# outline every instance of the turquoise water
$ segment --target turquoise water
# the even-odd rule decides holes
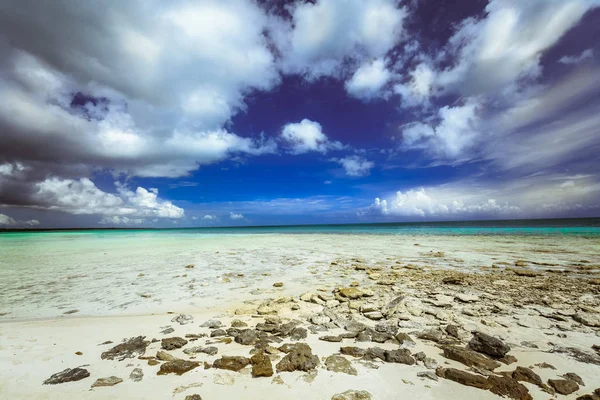
[[[134,235],[138,237],[149,235],[162,234],[201,235],[207,237],[226,234],[231,235],[264,234],[379,234],[406,235],[559,235],[570,235],[600,237],[600,218],[586,218],[584,219],[556,219],[484,221],[437,222],[421,223],[385,223],[363,224],[329,225],[300,225],[278,226],[242,227],[159,229],[104,229],[19,232],[0,232],[0,239],[21,238],[32,235],[39,238],[43,236],[48,238],[55,237],[65,240],[81,235],[112,236],[129,236]]]

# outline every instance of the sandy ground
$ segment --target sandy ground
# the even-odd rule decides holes
[[[340,346],[375,347],[390,350],[398,348],[397,342],[375,343],[344,339],[343,344],[318,340],[321,335],[335,335],[345,331],[329,324],[324,332],[310,333],[304,341],[322,361],[315,374],[297,371],[276,373],[283,383],[270,377],[252,378],[249,366],[239,372],[199,367],[183,375],[156,376],[159,367],[137,358],[121,361],[101,360],[100,354],[124,339],[141,335],[148,340],[211,332],[200,324],[216,317],[227,329],[232,319],[240,319],[252,326],[265,321],[261,306],[271,307],[283,321],[298,320],[306,327],[312,325],[307,321],[327,308],[341,310],[370,326],[377,324],[343,302],[332,306],[299,299],[304,292],[322,293],[339,298],[336,289],[356,282],[359,288],[375,292],[374,298],[363,298],[362,306],[397,296],[403,297],[399,329],[414,338],[422,330],[453,323],[462,327],[466,336],[475,329],[499,337],[510,345],[518,363],[500,366],[495,372],[514,370],[516,365],[529,366],[546,361],[557,369],[532,368],[545,382],[567,372],[577,373],[586,384],[573,394],[557,398],[574,399],[600,386],[600,365],[578,361],[565,354],[549,352],[558,347],[575,347],[593,353],[592,346],[600,344],[600,328],[574,322],[569,315],[578,311],[597,319],[600,312],[597,286],[586,283],[598,278],[596,266],[600,264],[597,241],[570,239],[558,243],[550,238],[532,238],[522,241],[508,237],[369,237],[354,235],[267,235],[228,241],[216,241],[177,256],[177,263],[160,273],[134,265],[124,273],[132,285],[149,275],[158,282],[161,274],[165,282],[149,287],[150,298],[136,297],[136,303],[119,314],[97,312],[88,297],[68,298],[69,306],[89,311],[66,315],[55,309],[55,317],[20,318],[19,312],[4,315],[0,327],[0,398],[57,399],[72,398],[95,399],[180,399],[197,392],[204,400],[228,398],[243,399],[331,399],[333,395],[351,389],[368,391],[374,399],[493,399],[497,395],[441,378],[437,381],[417,377],[416,373],[427,370],[424,364],[408,365],[376,361],[369,364],[350,358],[358,376],[328,371],[323,364],[326,357],[339,352]],[[191,359],[181,351],[187,347],[209,344],[219,347],[218,355],[197,354],[193,360],[210,363],[224,355],[250,356],[251,345],[215,343],[216,338],[204,337],[170,353],[177,358]],[[439,343],[416,339],[411,353],[423,352],[440,366],[464,368],[460,363],[444,358]],[[54,373],[83,365],[92,375],[80,381],[53,385],[41,384]],[[440,280],[458,270],[465,271],[469,285],[440,285]],[[112,387],[90,388],[97,378],[117,376],[124,381]],[[538,277],[517,276],[512,270],[518,260],[523,260],[523,269],[544,271]],[[533,384],[524,383],[534,400],[552,398]],[[170,321],[181,312],[193,316],[193,322],[183,325]],[[135,367],[144,371],[143,381],[133,382],[128,376]],[[476,300],[466,304],[453,299],[458,294],[476,295]],[[144,355],[153,356],[161,347],[160,341],[149,345]],[[555,322],[547,313],[563,312],[568,322]],[[185,290],[191,279],[196,286],[211,288],[202,296],[197,289]],[[452,300],[448,305],[433,304],[443,296]],[[160,331],[170,325],[175,331],[164,336]],[[380,278],[393,279],[393,284],[381,284]],[[570,273],[555,274],[545,270],[566,270]],[[530,289],[547,283],[552,289]],[[283,282],[283,288],[271,287],[277,281]],[[273,365],[286,354],[275,355]],[[188,262],[196,265],[191,269],[183,268]],[[522,342],[533,342],[537,350]],[[498,306],[502,311],[489,311]]]

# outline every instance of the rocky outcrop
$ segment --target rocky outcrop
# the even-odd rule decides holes
[[[149,342],[144,340],[146,336],[137,336],[129,339],[120,344],[115,346],[107,351],[103,352],[101,355],[101,359],[110,360],[116,360],[122,361],[127,358],[134,358],[140,356],[144,354],[149,343]]]
[[[161,365],[157,375],[164,375],[173,373],[179,375],[181,375],[193,369],[197,368],[200,364],[196,362],[184,360],[177,360],[171,361],[165,363]]]
[[[251,373],[253,377],[269,377],[273,375],[273,369],[272,365],[271,360],[268,356],[261,352],[253,355],[250,359],[252,366],[252,371]]]
[[[303,371],[307,372],[316,368],[319,364],[319,360],[318,356],[312,354],[312,349],[305,343],[297,343],[290,348],[287,354],[276,366],[277,372],[284,372]]]
[[[90,376],[90,372],[85,369],[77,367],[72,369],[68,368],[53,375],[42,383],[45,385],[52,385],[59,384],[81,380]]]
[[[481,332],[474,332],[471,340],[468,345],[470,349],[482,353],[486,354],[490,356],[499,358],[504,356],[510,351],[510,347],[503,342],[501,340]]]
[[[239,371],[245,367],[250,364],[250,359],[242,356],[224,356],[218,359],[213,362],[213,368],[230,370],[233,371]]]

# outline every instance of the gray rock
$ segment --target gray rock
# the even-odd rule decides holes
[[[434,381],[438,381],[438,376],[432,371],[422,371],[417,373],[417,377],[424,378],[426,378]]]
[[[101,378],[97,379],[92,385],[91,388],[98,387],[109,386],[113,386],[122,382],[124,381],[120,378],[115,376],[109,376],[111,377]]]
[[[136,382],[140,382],[143,378],[144,374],[142,369],[140,368],[137,368],[133,369],[129,376],[132,381]]]
[[[457,361],[467,366],[472,366],[480,368],[487,370],[492,371],[497,368],[501,365],[499,362],[492,360],[478,353],[468,349],[454,346],[448,346],[443,348],[444,356],[449,359]]]
[[[276,366],[277,372],[281,372],[286,371],[290,372],[297,371],[303,371],[307,372],[316,368],[319,364],[319,360],[318,356],[312,354],[312,349],[306,343],[297,343],[291,347],[286,355]]]
[[[212,329],[216,329],[221,327],[222,324],[221,321],[215,319],[211,319],[207,321],[200,325],[200,327]]]
[[[234,338],[235,342],[244,345],[254,345],[258,339],[258,335],[256,330],[251,329],[247,329],[239,332],[239,334]]]
[[[116,359],[122,361],[127,358],[134,358],[140,356],[144,354],[149,343],[148,341],[144,341],[145,336],[137,336],[129,339],[120,344],[115,346],[107,351],[103,352],[101,355],[101,359],[105,359],[112,360]]]
[[[385,362],[399,363],[404,364],[411,365],[415,364],[415,360],[411,356],[411,352],[407,349],[399,349],[393,350],[385,351]]]
[[[471,340],[468,345],[470,349],[489,355],[493,357],[503,357],[510,351],[510,347],[500,340],[496,338],[481,332],[474,332]]]
[[[372,400],[372,396],[369,392],[365,391],[349,390],[342,393],[339,393],[335,395],[330,399],[332,400]]]
[[[221,329],[217,329],[212,331],[211,330],[210,337],[217,337],[226,336],[227,334],[227,332],[225,330]]]
[[[193,318],[191,315],[181,314],[172,319],[171,322],[176,322],[180,324],[181,325],[185,325],[189,323],[193,322]]]
[[[165,338],[161,340],[161,348],[165,350],[172,350],[177,349],[182,347],[188,343],[188,341],[180,337],[172,337],[170,338]]]
[[[357,370],[352,366],[351,362],[344,357],[340,355],[330,355],[325,361],[325,365],[328,371],[344,373],[351,375],[357,375]]]
[[[579,390],[579,385],[574,381],[570,379],[549,379],[548,384],[558,393],[564,395],[568,395],[578,390]]]
[[[81,380],[90,376],[90,372],[85,369],[77,367],[72,369],[68,368],[53,375],[42,383],[45,385],[52,385],[59,384]]]
[[[301,340],[306,338],[308,333],[306,329],[301,327],[295,327],[290,333],[289,337],[294,341]]]
[[[432,341],[437,342],[439,342],[443,337],[444,332],[438,327],[439,328],[434,328],[420,332],[417,336],[419,339]]]

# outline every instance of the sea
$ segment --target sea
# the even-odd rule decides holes
[[[539,261],[561,264],[573,263],[583,259],[600,265],[600,218],[572,219],[362,224],[163,229],[108,229],[0,231],[0,321],[152,313],[203,307],[213,307],[243,293],[246,297],[256,290],[269,290],[274,276],[287,281],[286,288],[307,283],[328,267],[332,260],[352,256],[375,260],[404,258],[418,264],[422,258],[425,266],[437,261],[441,267],[455,268],[454,263],[446,260],[462,259],[461,267],[488,265],[503,258],[534,257]],[[451,258],[430,259],[430,251],[445,251]],[[193,263],[194,268],[184,268]]]

